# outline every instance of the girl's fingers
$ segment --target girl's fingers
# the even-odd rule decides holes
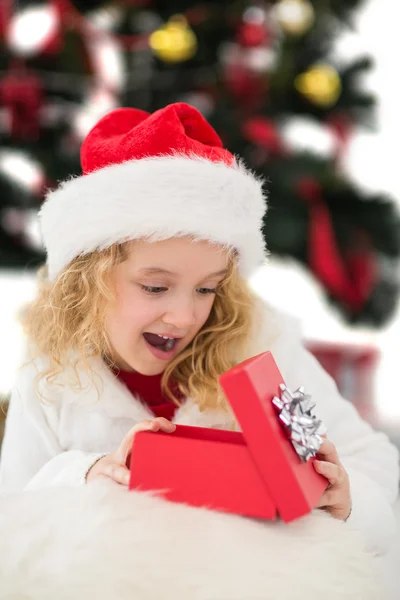
[[[325,439],[318,453],[318,457],[324,460],[314,460],[313,464],[316,471],[322,475],[328,480],[329,484],[319,501],[317,507],[327,510],[333,517],[344,521],[348,518],[351,510],[351,497],[349,480],[347,472],[341,463],[336,449],[333,443]]]
[[[121,485],[127,486],[129,484],[130,474],[129,470],[124,466],[117,463],[110,463],[105,465],[103,470],[103,474],[111,479],[115,482]]]
[[[322,475],[327,478],[331,486],[340,485],[344,482],[344,473],[342,468],[335,464],[328,462],[320,461],[315,459],[314,464],[315,470]]]
[[[324,439],[324,440],[318,452],[318,456],[323,459],[323,460],[336,465],[341,465],[337,451],[335,446],[329,439]]]
[[[122,464],[126,464],[126,461],[131,448],[134,436],[136,432],[141,431],[151,430],[153,426],[153,421],[147,420],[149,421],[143,421],[133,427],[126,435],[123,439],[120,445],[115,454],[116,461]]]
[[[348,494],[345,483],[346,478],[346,474],[343,468],[337,465],[327,462],[315,460],[313,464],[316,471],[324,476],[328,479],[330,485],[329,486],[321,497],[317,506],[318,508],[335,506],[337,504],[342,504],[347,497]]]
[[[159,429],[163,431],[164,432],[171,433],[176,430],[176,425],[171,422],[165,418],[163,417],[159,417],[153,421],[159,425]]]
[[[151,431],[156,432],[160,430],[168,433],[172,433],[175,430],[176,426],[166,419],[162,417],[151,420],[143,421],[134,426],[123,439],[118,449],[115,454],[116,460],[122,464],[126,464],[127,458],[132,446],[134,435],[140,431]]]
[[[327,489],[322,496],[319,501],[316,507],[317,508],[323,508],[333,506],[338,502],[338,494],[333,488],[331,489]]]

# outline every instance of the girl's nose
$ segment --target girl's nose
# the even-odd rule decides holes
[[[195,302],[193,298],[176,301],[170,305],[162,320],[165,324],[173,325],[175,329],[182,331],[186,331],[196,323],[196,319]]]

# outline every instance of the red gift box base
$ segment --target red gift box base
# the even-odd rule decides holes
[[[129,488],[144,491],[152,491],[172,501],[255,518],[274,519],[277,515],[276,508],[254,463],[241,433],[214,429],[177,425],[175,432],[171,434],[164,433],[140,432],[136,434],[131,459],[131,475]],[[139,461],[134,457],[142,457]]]

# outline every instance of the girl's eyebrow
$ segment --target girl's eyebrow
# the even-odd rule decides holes
[[[139,269],[139,274],[149,275],[162,274],[166,275],[177,276],[177,274],[162,268],[158,267],[147,267]],[[226,268],[219,271],[211,273],[203,278],[205,280],[213,277],[218,276],[226,275],[228,271]]]

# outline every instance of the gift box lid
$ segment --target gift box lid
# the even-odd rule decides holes
[[[326,479],[315,471],[312,458],[306,461],[301,459],[279,418],[279,412],[273,402],[274,398],[281,398],[283,378],[271,353],[266,352],[247,360],[231,369],[220,377],[220,383],[238,421],[254,462],[271,496],[274,500],[281,518],[287,522],[306,514],[316,506],[328,483]]]

